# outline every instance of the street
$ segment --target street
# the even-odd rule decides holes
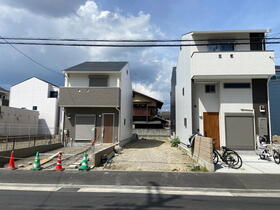
[[[5,209],[86,209],[165,209],[240,209],[278,209],[280,204],[279,198],[262,198],[240,197],[226,197],[204,196],[190,196],[172,195],[150,194],[136,194],[114,193],[93,193],[71,192],[41,192],[19,191],[0,191],[0,205]]]

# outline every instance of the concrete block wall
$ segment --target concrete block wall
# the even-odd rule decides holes
[[[193,154],[193,159],[199,163],[201,165],[205,167],[210,171],[214,171],[213,156],[213,142],[212,138],[197,136],[195,139]]]
[[[171,133],[170,134],[170,129],[133,129],[132,133],[133,133],[137,134],[139,138],[157,138],[161,137],[162,138],[166,138],[170,137]]]

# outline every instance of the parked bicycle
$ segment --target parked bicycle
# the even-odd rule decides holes
[[[231,168],[237,169],[241,167],[243,163],[243,162],[240,156],[233,150],[224,146],[222,146],[222,148],[221,152],[220,152],[213,147],[213,163],[216,165],[219,161],[220,160],[230,167]]]
[[[266,138],[267,137],[262,136],[258,136],[256,142],[256,152],[258,156],[259,154],[260,159],[267,160],[269,160],[271,156],[273,157],[274,161],[276,164],[280,164],[280,145],[278,144],[270,143],[266,143],[268,142]]]

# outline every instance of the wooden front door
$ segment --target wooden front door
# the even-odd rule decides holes
[[[203,114],[204,132],[204,136],[212,138],[216,149],[220,149],[220,145],[219,128],[219,113],[217,112],[204,112]]]
[[[105,113],[107,114],[103,114],[103,143],[113,143],[114,129],[114,114],[109,114]]]

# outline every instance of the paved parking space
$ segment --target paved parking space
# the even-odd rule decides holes
[[[264,160],[260,159],[258,155],[256,155],[255,151],[237,151],[238,153],[241,157],[243,161],[243,166],[239,169],[233,169],[229,168],[225,165],[219,163],[216,168],[216,172],[221,173],[248,173],[267,174],[280,174],[280,165],[276,164],[273,159],[272,157],[268,160]]]

